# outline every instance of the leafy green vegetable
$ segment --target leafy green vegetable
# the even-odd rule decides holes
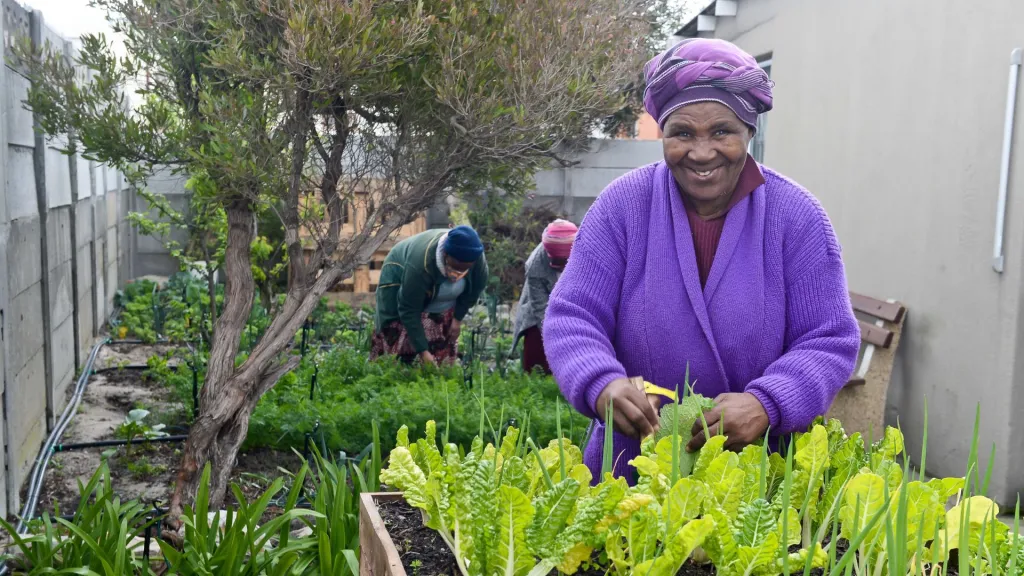
[[[381,481],[405,492],[407,502],[423,512],[425,525],[438,531],[455,556],[458,567],[463,575],[501,575],[546,574],[558,565],[567,573],[575,572],[597,543],[595,533],[599,524],[615,511],[626,486],[614,478],[590,490],[590,470],[582,465],[582,452],[567,440],[555,441],[524,459],[523,445],[517,442],[519,431],[512,427],[505,433],[498,449],[478,437],[463,458],[453,444],[446,445],[443,456],[436,447],[435,424],[430,420],[426,426],[426,436],[412,443],[408,440],[408,428],[401,428],[387,468],[381,474]],[[567,470],[567,478],[560,478],[561,469]],[[548,488],[548,479],[556,480]]]
[[[641,454],[629,461],[639,475],[635,487],[609,475],[594,487],[578,446],[555,439],[542,449],[527,438],[528,452],[513,427],[496,448],[477,438],[463,459],[453,447],[438,455],[433,422],[426,425],[426,437],[410,443],[407,429],[401,429],[384,480],[405,491],[407,501],[423,511],[426,525],[438,530],[455,553],[463,575],[491,574],[545,576],[554,569],[571,575],[587,564],[617,575],[676,575],[688,562],[712,564],[720,576],[773,576],[781,574],[808,574],[820,568],[825,574],[871,576],[899,573],[904,567],[945,562],[953,550],[963,551],[976,575],[1024,562],[1024,551],[997,517],[998,507],[982,495],[965,498],[947,514],[943,504],[964,490],[964,479],[911,480],[897,459],[905,449],[901,432],[891,428],[867,451],[860,435],[847,436],[837,421],[821,422],[791,439],[786,460],[761,445],[746,446],[740,453],[724,450],[725,436],[711,437],[695,457],[690,471],[679,468],[681,435],[693,427],[671,424],[680,434],[652,436],[641,441]],[[836,548],[841,540],[850,543],[848,554]]]
[[[703,412],[711,409],[714,404],[712,400],[697,394],[689,394],[677,403],[673,402],[662,406],[660,416],[660,428],[655,438],[658,442],[669,437],[677,429],[679,438],[678,444],[681,448],[678,453],[679,472],[682,477],[689,476],[696,461],[696,454],[686,452],[685,447],[692,437],[692,428]]]

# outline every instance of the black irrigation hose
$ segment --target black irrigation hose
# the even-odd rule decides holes
[[[177,435],[173,436],[168,436],[149,438],[138,438],[130,440],[106,440],[87,442],[64,444],[59,444],[53,447],[53,452],[65,452],[74,450],[104,447],[117,447],[129,445],[134,445],[154,443],[165,443],[184,442],[189,437],[186,435]]]
[[[149,517],[153,519],[166,515],[168,511],[167,509],[159,508],[154,505],[153,512],[157,513]],[[53,517],[68,521],[74,521],[76,514],[66,514],[62,515]],[[42,517],[41,516],[36,518],[38,519]]]
[[[151,342],[139,339],[112,339],[107,343],[112,346],[121,345],[152,345],[169,344],[172,342],[163,336]]]
[[[132,365],[118,366],[108,366],[101,368],[93,369],[93,374],[99,374],[114,371],[130,370],[135,371],[141,371],[150,369],[149,365]],[[165,367],[171,371],[175,372],[179,369],[177,364],[169,364]]]

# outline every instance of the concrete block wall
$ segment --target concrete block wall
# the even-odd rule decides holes
[[[587,151],[574,158],[577,163],[569,167],[557,167],[537,173],[535,177],[536,192],[526,204],[534,206],[548,206],[564,214],[578,224],[597,196],[615,179],[638,167],[663,159],[662,141],[595,139]]]
[[[0,363],[0,438],[4,453],[0,470],[0,516],[16,512],[21,506],[19,494],[43,442],[66,405],[73,381],[113,308],[116,291],[132,273],[129,246],[134,242],[126,218],[129,204],[122,175],[113,168],[59,152],[67,137],[48,140],[35,133],[33,115],[22,106],[30,84],[13,59],[12,46],[29,36],[39,47],[46,43],[71,57],[71,46],[46,26],[43,15],[25,9],[12,0],[2,0],[2,24],[6,64],[0,75],[0,189]]]
[[[136,236],[133,248],[134,271],[137,276],[155,275],[168,277],[179,270],[179,263],[170,254],[164,243],[164,239],[150,236]],[[171,208],[183,214],[188,212],[190,193],[186,188],[187,176],[175,174],[166,169],[157,172],[147,180],[147,190],[164,196]],[[188,236],[186,232],[176,228],[171,231],[169,238],[183,247],[188,243]],[[144,198],[132,194],[135,204],[132,211],[145,212],[148,206]],[[149,210],[149,218],[158,219],[160,215],[154,210]]]

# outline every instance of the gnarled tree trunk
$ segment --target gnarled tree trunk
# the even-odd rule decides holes
[[[294,336],[327,290],[352,272],[359,263],[366,261],[392,232],[408,219],[408,213],[418,208],[414,205],[396,212],[374,234],[357,237],[341,259],[322,271],[310,270],[306,280],[290,289],[283,305],[246,361],[236,368],[233,363],[238,353],[240,338],[251,309],[255,286],[249,265],[249,249],[254,230],[252,206],[244,200],[230,203],[227,211],[229,228],[224,267],[227,279],[225,304],[218,320],[200,402],[200,414],[193,425],[183,451],[183,456],[170,504],[169,522],[176,525],[185,504],[194,501],[205,464],[211,462],[210,507],[218,507],[223,504],[235,459],[247,433],[250,417],[260,398],[286,373],[299,365],[300,357],[288,354],[294,342]]]
[[[226,208],[228,228],[224,264],[226,278],[224,307],[216,322],[204,385],[200,395],[200,413],[190,430],[170,507],[178,512],[171,517],[177,517],[180,513],[183,497],[194,498],[198,478],[201,474],[200,465],[211,459],[215,470],[224,466],[216,457],[227,453],[219,448],[224,424],[233,418],[235,406],[244,400],[244,390],[232,376],[235,370],[234,361],[238,351],[242,332],[250,314],[253,300],[254,281],[250,265],[249,251],[255,232],[254,212],[250,201],[244,198],[236,198]]]

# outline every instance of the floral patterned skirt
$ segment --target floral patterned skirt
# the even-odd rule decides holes
[[[452,337],[451,330],[454,319],[453,309],[444,313],[436,314],[423,313],[421,320],[428,343],[428,350],[439,363],[456,361],[457,357],[457,340]],[[416,359],[417,354],[409,338],[405,326],[399,321],[393,321],[374,333],[371,344],[370,359],[374,360],[383,355],[395,355],[405,362],[410,363]]]

